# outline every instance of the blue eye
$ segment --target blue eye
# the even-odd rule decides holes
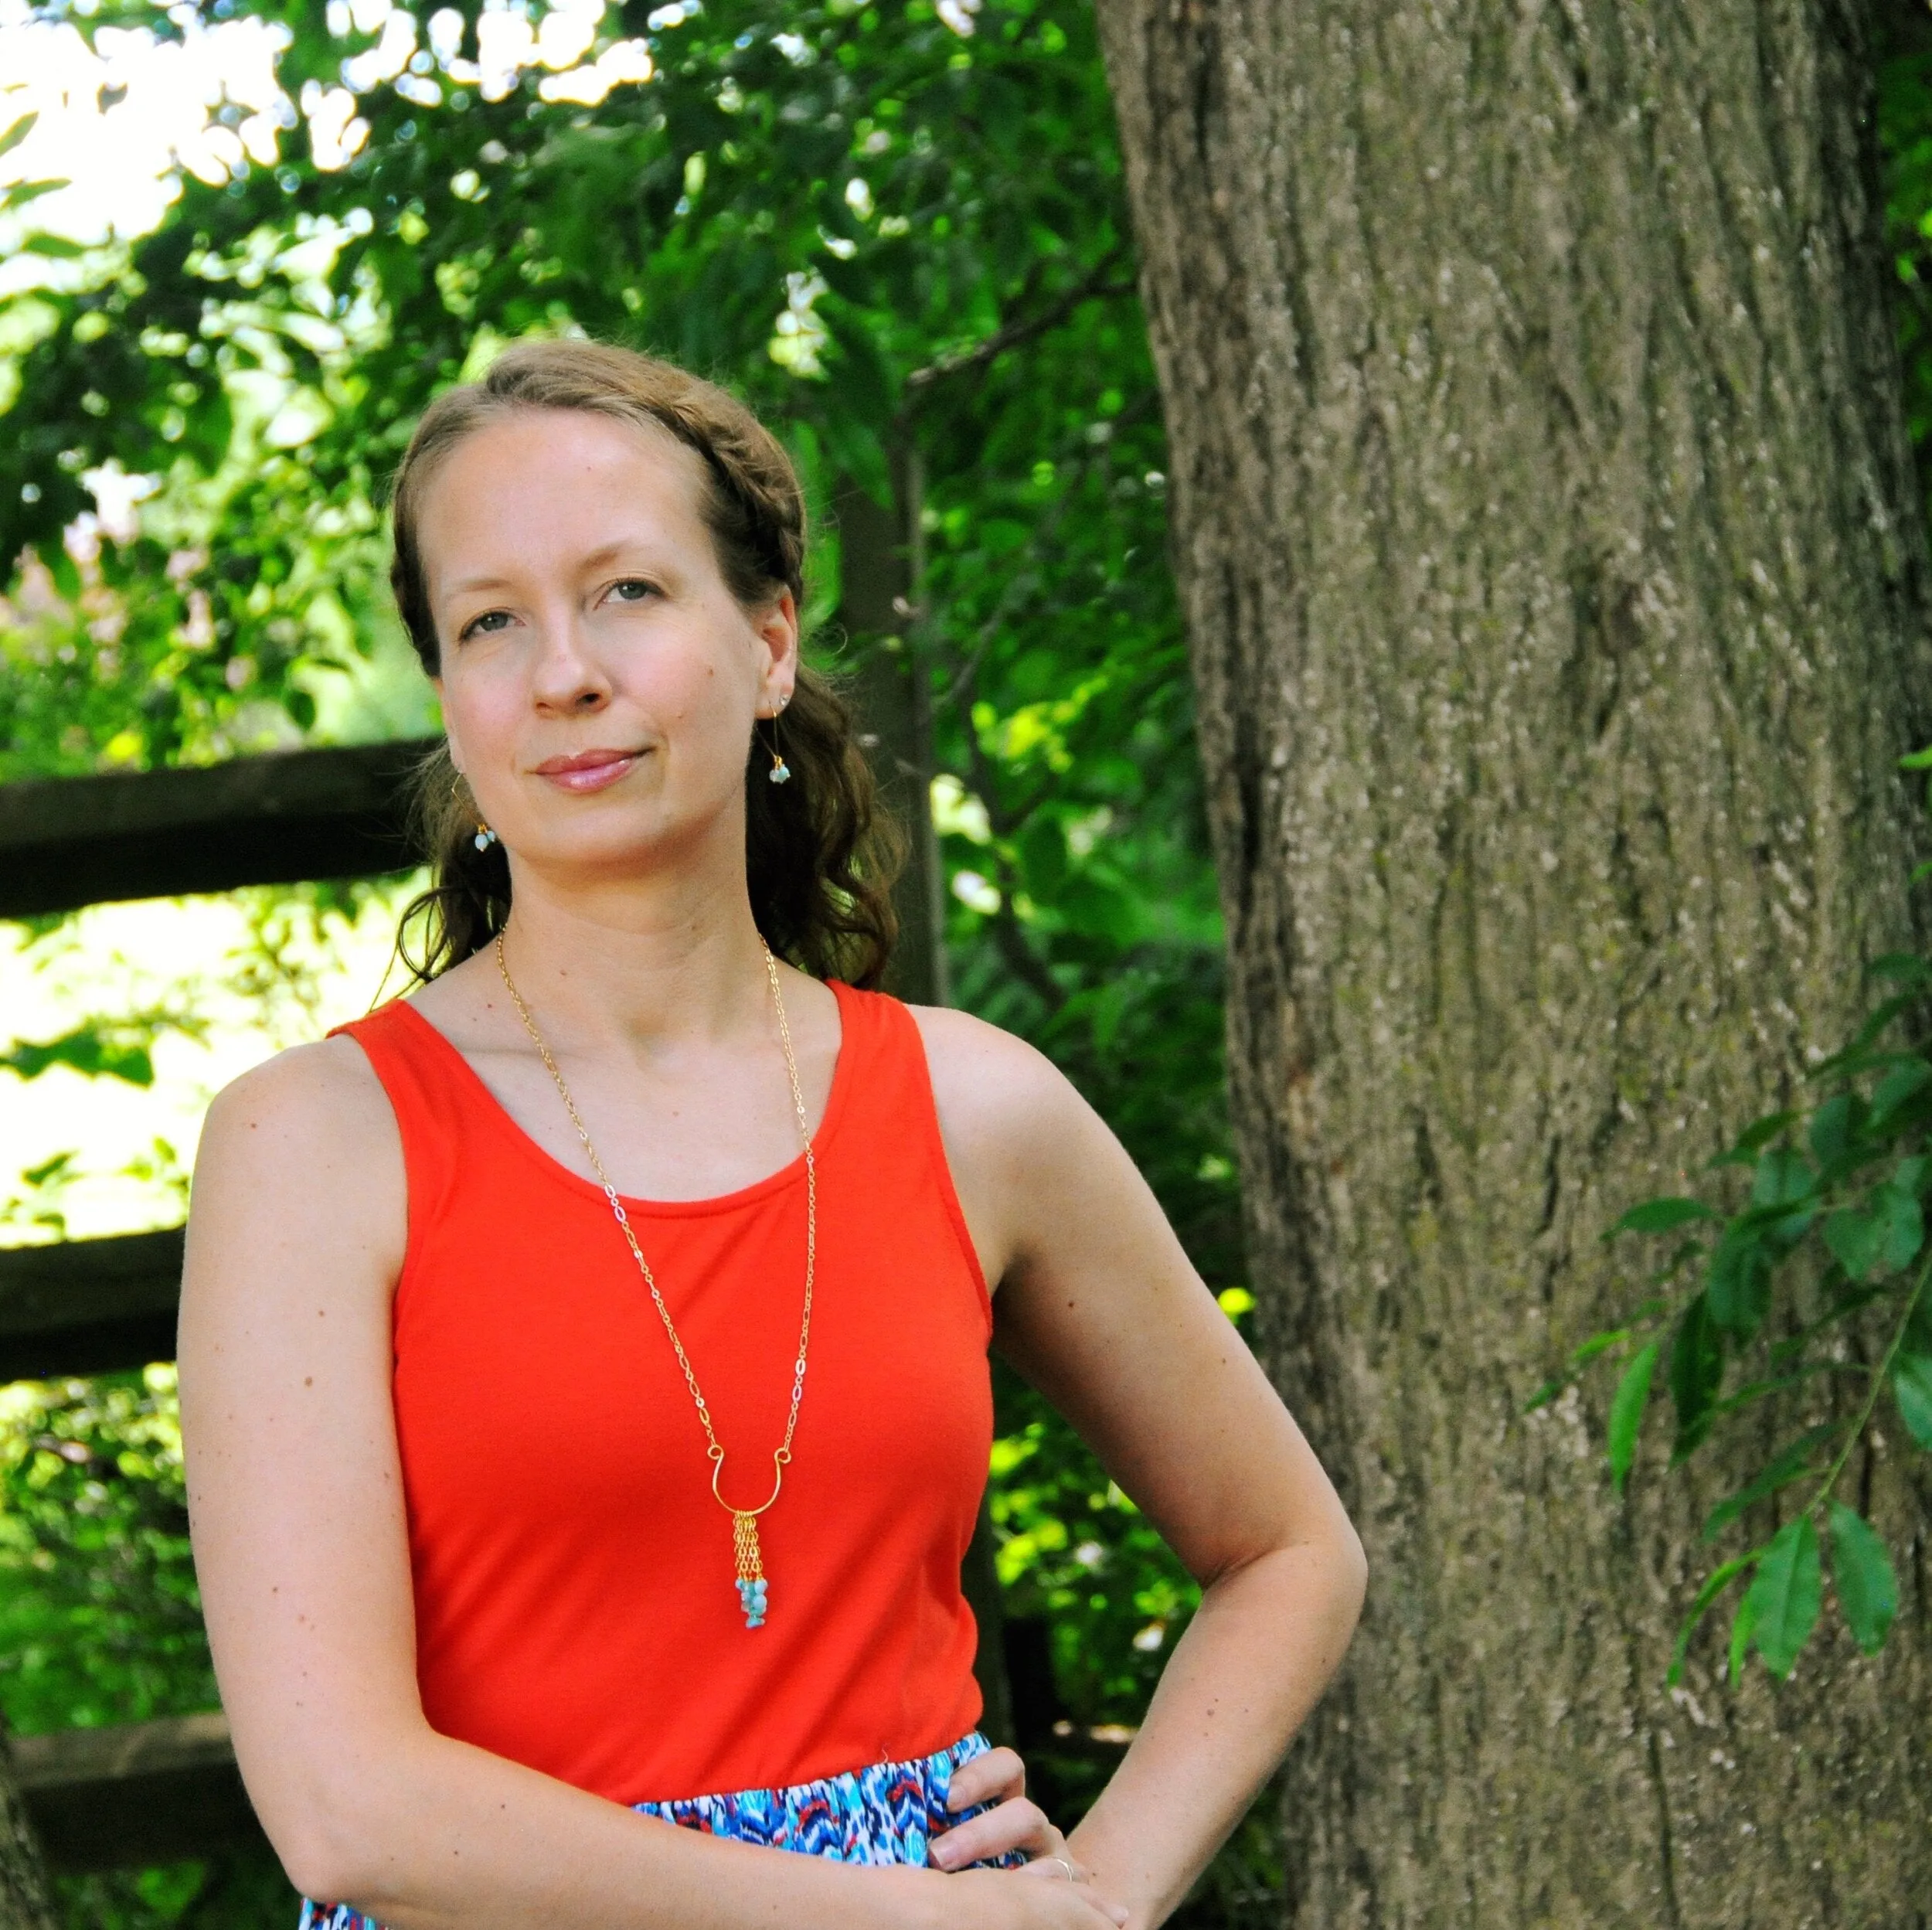
[[[465,625],[459,634],[459,641],[476,632],[492,633],[498,628],[509,621],[509,612],[498,610],[484,612]]]
[[[655,586],[643,579],[624,579],[613,585],[611,594],[618,601],[638,602],[655,593]]]

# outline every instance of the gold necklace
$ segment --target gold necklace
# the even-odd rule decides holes
[[[789,1462],[806,1370],[815,1268],[815,1159],[776,965],[768,944],[764,945],[767,972],[776,1011],[806,1163],[808,1220],[804,1305],[788,1415],[782,1443],[774,1452],[774,1482],[768,1499],[757,1509],[739,1510],[724,1499],[719,1487],[726,1453],[715,1435],[709,1410],[660,1290],[630,1225],[628,1214],[600,1160],[559,1069],[509,972],[504,955],[504,934],[499,931],[495,948],[498,970],[522,1019],[558,1090],[668,1333],[707,1439],[713,1496],[732,1516],[736,1569],[736,1588],[748,1629],[764,1625],[768,1591],[757,1533],[757,1518],[776,1501]]]

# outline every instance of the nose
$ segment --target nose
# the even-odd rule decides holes
[[[612,687],[609,676],[586,635],[575,608],[564,605],[544,614],[538,622],[539,639],[531,668],[531,694],[533,703],[542,710],[574,714],[600,708],[610,699]]]

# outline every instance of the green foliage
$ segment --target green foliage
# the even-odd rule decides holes
[[[40,1042],[17,1041],[9,1051],[0,1054],[0,1067],[30,1081],[55,1065],[63,1065],[87,1076],[111,1076],[143,1088],[152,1084],[154,1076],[151,1055],[146,1040],[138,1034],[151,1029],[137,1019],[118,1021],[94,1018],[52,1040]]]
[[[155,1365],[140,1372],[44,1383],[18,1382],[0,1394],[0,1688],[10,1727],[23,1733],[135,1720],[213,1706],[215,1700],[189,1548],[172,1367]]]
[[[1786,1677],[1820,1622],[1827,1548],[1839,1612],[1862,1653],[1883,1648],[1898,1601],[1891,1556],[1881,1535],[1835,1492],[1851,1455],[1866,1439],[1889,1389],[1906,1439],[1932,1452],[1932,1248],[1928,1248],[1923,1201],[1932,1188],[1932,1065],[1917,1043],[1884,1041],[1923,1023],[1932,960],[1893,954],[1872,962],[1872,975],[1900,988],[1876,1006],[1849,1044],[1808,1073],[1814,1102],[1760,1118],[1709,1165],[1713,1174],[1736,1166],[1750,1173],[1749,1196],[1730,1212],[1702,1199],[1662,1196],[1632,1207],[1604,1236],[1672,1240],[1632,1325],[1592,1335],[1527,1405],[1544,1405],[1600,1355],[1650,1334],[1627,1365],[1611,1401],[1606,1455],[1620,1493],[1634,1462],[1656,1365],[1665,1348],[1675,1425],[1668,1466],[1677,1469],[1725,1422],[1749,1411],[1771,1411],[1791,1436],[1706,1520],[1704,1540],[1713,1541],[1797,1485],[1799,1504],[1777,1530],[1713,1569],[1679,1628],[1668,1674],[1674,1685],[1696,1627],[1733,1581],[1750,1577],[1733,1620],[1729,1666],[1734,1682],[1753,1647],[1774,1676]],[[1932,768],[1932,752],[1902,760],[1907,769]]]

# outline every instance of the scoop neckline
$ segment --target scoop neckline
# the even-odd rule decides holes
[[[516,1121],[459,1048],[405,996],[393,1002],[424,1033],[466,1083],[499,1133],[553,1177],[600,1204],[607,1204],[602,1187],[561,1162]],[[660,1200],[618,1193],[617,1199],[628,1211],[660,1217],[703,1215],[733,1210],[804,1181],[807,1162],[803,1148],[787,1165],[730,1193],[689,1200]],[[852,1075],[855,989],[839,980],[823,980],[833,992],[839,1009],[840,1036],[826,1102],[811,1139],[815,1156],[822,1157],[839,1124]]]

